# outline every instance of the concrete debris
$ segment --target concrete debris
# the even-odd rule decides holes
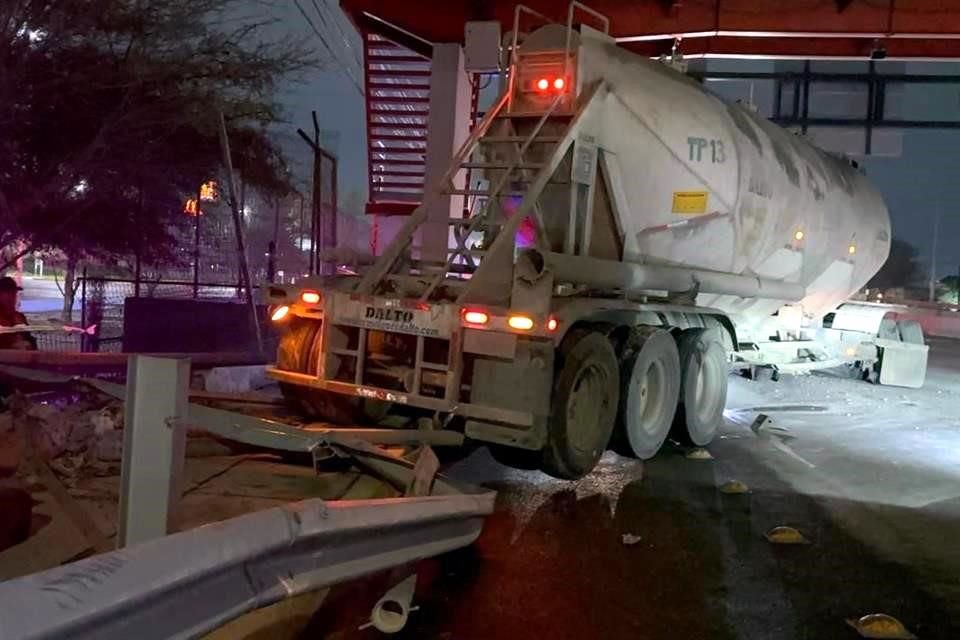
[[[266,367],[257,365],[253,366],[219,367],[211,369],[205,376],[204,389],[209,392],[228,393],[234,394],[247,392],[267,386],[270,382],[266,376]]]
[[[122,460],[123,440],[123,432],[119,431],[108,431],[98,436],[94,443],[94,454],[97,459],[105,462],[118,461]]]
[[[88,447],[91,439],[95,434],[95,429],[93,421],[86,415],[76,415],[78,412],[65,412],[59,419],[67,426],[68,434],[65,449],[67,453],[73,454],[85,451]]]
[[[777,526],[766,533],[766,539],[773,544],[788,545],[808,545],[812,543],[798,530],[792,527],[786,526]]]
[[[866,615],[858,619],[849,619],[845,621],[864,638],[882,640],[916,640],[916,636],[907,630],[905,626],[897,619],[886,614],[879,613]]]
[[[95,433],[99,435],[113,430],[122,429],[123,425],[123,413],[122,408],[118,405],[108,405],[92,415],[91,420]]]
[[[757,436],[775,436],[784,440],[789,440],[795,438],[790,430],[777,425],[768,415],[761,413],[756,418],[751,425],[751,429]]]
[[[642,541],[642,536],[634,534],[625,533],[621,535],[621,541],[623,545],[628,546],[634,545]]]
[[[60,477],[74,478],[80,474],[86,462],[84,454],[71,455],[67,454],[49,461],[49,465]]]
[[[732,495],[745,494],[749,492],[749,487],[743,482],[736,480],[729,480],[721,485],[720,488],[721,493]]]
[[[66,486],[73,487],[79,479],[114,475],[118,474],[123,448],[124,408],[122,402],[102,395],[30,396],[15,393],[8,400],[9,410],[0,413],[0,479],[14,475],[22,466],[27,449],[39,461],[47,463]],[[187,455],[202,456],[229,455],[233,452],[229,447],[204,437],[205,442],[191,446],[192,437],[188,440]]]
[[[687,459],[694,460],[710,460],[714,459],[711,453],[707,450],[703,448],[696,448],[687,452],[685,456]]]

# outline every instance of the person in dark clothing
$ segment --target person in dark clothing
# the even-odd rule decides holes
[[[28,324],[24,315],[17,310],[17,296],[22,289],[12,277],[5,276],[0,279],[0,326],[9,327]],[[37,350],[37,341],[29,332],[17,332],[0,334],[0,349]]]

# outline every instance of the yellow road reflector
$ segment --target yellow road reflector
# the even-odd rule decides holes
[[[736,480],[731,480],[724,483],[720,486],[720,490],[722,493],[731,495],[744,494],[749,492],[748,486],[743,482]]]
[[[864,638],[883,640],[916,640],[916,636],[907,630],[903,624],[895,618],[886,614],[879,613],[866,615],[856,620],[850,619],[845,621]]]
[[[672,201],[672,212],[677,214],[688,215],[698,215],[707,213],[708,191],[679,191],[673,192]]]
[[[766,537],[768,541],[775,544],[790,545],[805,545],[810,544],[809,540],[805,538],[802,533],[793,527],[783,526],[777,526],[767,532]]]
[[[686,458],[693,460],[710,460],[714,459],[712,455],[708,450],[701,448],[696,448],[691,450],[686,453]]]

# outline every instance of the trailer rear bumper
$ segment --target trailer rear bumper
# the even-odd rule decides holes
[[[267,374],[271,379],[296,385],[320,389],[335,393],[413,406],[429,410],[461,416],[479,421],[502,423],[514,428],[529,429],[534,426],[534,415],[530,412],[466,403],[453,404],[438,398],[433,398],[362,385],[321,379],[315,376],[268,367]]]

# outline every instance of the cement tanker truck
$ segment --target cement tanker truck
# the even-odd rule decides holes
[[[844,302],[882,266],[890,249],[890,219],[879,195],[852,163],[825,153],[740,106],[722,102],[694,80],[661,63],[626,52],[608,36],[606,19],[572,2],[566,24],[549,24],[523,34],[519,23],[530,10],[517,8],[504,92],[453,159],[449,169],[385,251],[358,275],[269,288],[273,316],[283,333],[276,365],[269,370],[293,403],[308,412],[350,421],[360,414],[376,420],[392,408],[490,445],[497,458],[515,465],[536,466],[559,478],[577,478],[590,471],[610,446],[644,459],[655,455],[669,436],[697,447],[710,443],[720,424],[731,370],[797,372],[848,364],[872,382],[910,386],[922,385],[928,352],[917,324],[897,320],[895,307]],[[604,29],[573,25],[575,14],[584,13]],[[471,202],[470,215],[460,216],[459,197]]]

